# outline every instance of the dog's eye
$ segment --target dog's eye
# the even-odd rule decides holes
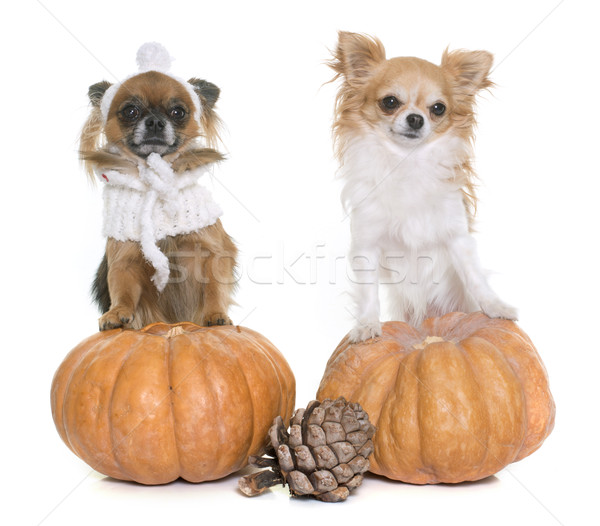
[[[434,114],[438,116],[441,116],[446,110],[446,106],[442,103],[435,103],[430,109],[430,111]]]
[[[140,111],[138,107],[134,105],[128,105],[120,111],[120,114],[123,119],[130,122],[137,120],[140,115]]]
[[[393,112],[400,107],[401,104],[400,100],[393,96],[387,96],[380,100],[380,107],[387,113]]]
[[[173,108],[170,112],[170,116],[173,120],[177,121],[181,121],[186,116],[186,112],[184,108],[178,106]]]

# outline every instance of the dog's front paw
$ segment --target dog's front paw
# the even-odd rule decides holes
[[[215,326],[232,325],[232,321],[227,315],[223,313],[218,312],[209,315],[204,318],[204,326]]]
[[[130,327],[134,319],[134,314],[130,309],[123,307],[117,307],[112,308],[99,319],[99,330],[102,331],[123,327],[125,328]]]
[[[373,322],[358,322],[355,326],[350,332],[349,337],[350,342],[355,343],[361,342],[366,340],[380,336],[382,332],[381,324],[378,320]]]
[[[488,317],[493,318],[499,318],[506,319],[514,321],[518,319],[518,310],[515,308],[505,303],[498,299],[490,301],[482,302],[480,306],[482,310]]]

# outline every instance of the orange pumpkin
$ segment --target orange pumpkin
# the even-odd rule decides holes
[[[490,318],[480,313],[452,313],[440,318],[427,319],[418,329],[401,322],[385,322],[382,337],[352,345],[346,336],[329,360],[317,394],[319,400],[341,396],[361,404],[376,427],[370,471],[392,479],[418,484],[471,481],[492,475],[508,464],[522,459],[536,450],[553,429],[555,408],[544,366],[528,336],[511,321]]]
[[[221,478],[243,467],[251,455],[261,454],[267,431],[278,414],[287,422],[291,416],[295,400],[295,381],[292,371],[281,353],[263,336],[246,328],[230,326],[200,327],[190,323],[173,324],[157,323],[138,331],[117,329],[99,333],[83,341],[69,353],[56,372],[51,389],[52,414],[59,434],[71,450],[96,470],[113,478],[149,484],[164,484],[181,477],[193,483]]]

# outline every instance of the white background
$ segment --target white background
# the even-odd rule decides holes
[[[0,175],[2,309],[1,456],[1,523],[10,525],[187,524],[237,520],[246,524],[340,522],[384,520],[400,524],[506,524],[565,525],[598,524],[597,500],[598,440],[598,321],[599,131],[598,31],[592,1],[358,1],[249,2],[213,1],[69,2],[24,0],[0,7],[3,80],[0,129],[3,165]],[[240,245],[240,287],[233,321],[263,333],[285,354],[298,380],[297,406],[305,406],[314,396],[328,356],[351,326],[344,261],[350,223],[342,213],[329,132],[335,90],[324,62],[340,28],[379,36],[390,55],[415,55],[437,63],[445,46],[489,50],[496,55],[495,90],[481,99],[476,155],[481,181],[477,236],[483,265],[495,271],[492,282],[502,297],[520,308],[520,325],[533,339],[547,367],[557,407],[556,429],[538,452],[483,482],[453,486],[412,486],[370,476],[344,505],[290,499],[283,488],[249,500],[236,491],[238,474],[214,483],[148,487],[109,480],[93,472],[62,443],[50,418],[49,387],[55,370],[72,346],[96,331],[97,314],[87,290],[102,253],[100,192],[87,181],[77,161],[77,136],[88,110],[87,87],[96,81],[119,79],[135,71],[135,51],[145,41],[162,41],[176,59],[173,70],[178,76],[206,78],[223,88],[218,109],[225,123],[224,147],[229,159],[216,170],[211,189],[225,210],[224,225]]]

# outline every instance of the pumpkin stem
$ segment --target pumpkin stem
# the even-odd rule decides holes
[[[176,325],[178,326],[173,327],[169,330],[165,336],[167,338],[171,338],[184,333],[185,332],[184,328],[180,325]]]
[[[428,346],[429,344],[442,342],[447,341],[443,338],[438,336],[427,336],[421,343],[413,345],[413,349],[416,349],[421,350]]]

